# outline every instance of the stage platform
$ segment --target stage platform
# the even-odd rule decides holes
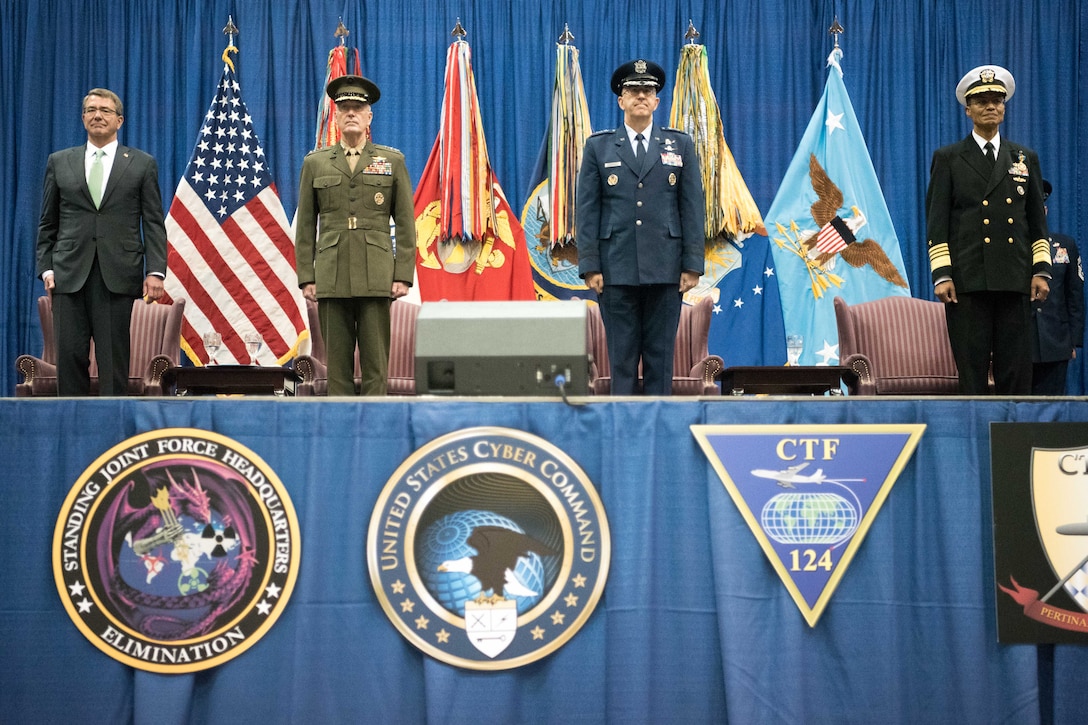
[[[7,722],[200,723],[298,722],[495,723],[748,723],[1081,722],[1088,707],[1088,650],[1074,646],[998,645],[996,629],[990,489],[989,425],[994,422],[1087,422],[1086,399],[720,397],[711,398],[625,399],[388,398],[379,400],[291,398],[0,399],[0,548],[6,561],[0,605],[0,720]],[[61,603],[50,565],[54,525],[70,488],[98,457],[127,438],[169,427],[195,428],[227,436],[254,452],[276,472],[294,503],[301,529],[301,563],[293,597],[272,629],[240,656],[210,671],[173,676],[138,671],[105,656],[76,628]],[[386,483],[412,453],[441,435],[476,426],[511,428],[546,439],[580,465],[601,496],[611,532],[612,563],[603,597],[583,628],[559,650],[524,667],[500,672],[467,671],[436,661],[413,647],[390,623],[370,583],[365,548],[371,514]],[[926,430],[815,628],[808,626],[692,434],[692,424],[803,425],[924,423]]]

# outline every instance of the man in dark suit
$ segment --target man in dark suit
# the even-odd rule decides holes
[[[82,120],[88,136],[87,144],[55,152],[48,157],[37,243],[37,271],[51,297],[57,360],[58,395],[65,396],[89,395],[89,341],[94,340],[99,376],[99,395],[127,395],[130,353],[130,325],[133,300],[142,296],[148,304],[162,297],[166,266],[166,237],[156,161],[145,152],[118,144],[117,134],[124,120],[122,103],[116,94],[106,89],[91,89],[83,100]]]
[[[597,294],[605,327],[612,374],[611,391],[616,396],[637,394],[639,360],[643,369],[643,392],[648,395],[670,395],[673,373],[673,353],[683,294],[696,285],[704,270],[704,195],[699,163],[691,137],[679,130],[654,126],[652,116],[660,101],[656,93],[666,82],[661,66],[642,59],[620,65],[611,78],[611,86],[624,113],[624,126],[594,134],[586,141],[577,187],[577,240],[580,275]]]
[[[959,372],[960,392],[969,395],[987,395],[991,356],[996,394],[1027,395],[1031,392],[1032,365],[1030,337],[1031,303],[1047,299],[1051,264],[1039,160],[1034,150],[999,135],[1007,100],[1012,97],[1016,84],[1011,74],[1001,66],[990,65],[973,68],[957,85],[956,96],[974,125],[972,133],[960,142],[938,149],[933,155],[927,199],[927,233],[930,262],[936,297],[945,304],[949,338]]]
[[[416,247],[412,188],[403,155],[397,149],[372,143],[366,134],[373,116],[371,107],[381,96],[376,84],[360,76],[344,75],[329,82],[326,93],[336,103],[335,120],[341,133],[341,143],[309,153],[302,166],[296,228],[296,266],[299,285],[307,299],[316,300],[327,357],[329,395],[354,395],[354,352],[358,344],[363,395],[385,395],[387,388],[391,307],[392,299],[406,295],[413,282]],[[397,246],[394,251],[390,229],[391,217],[395,225]]]
[[[1069,361],[1077,356],[1076,349],[1083,346],[1084,324],[1084,279],[1078,247],[1072,237],[1051,232],[1052,277],[1050,281],[1050,292],[1045,302],[1033,304],[1033,332],[1032,336],[1033,368],[1032,394],[1059,396],[1066,394],[1066,381]],[[1049,181],[1043,180],[1044,202],[1048,199],[1053,189]]]

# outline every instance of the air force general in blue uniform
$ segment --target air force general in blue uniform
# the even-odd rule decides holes
[[[598,293],[611,364],[613,396],[637,394],[639,360],[642,364],[644,394],[650,395],[671,394],[674,347],[683,293],[695,286],[704,270],[704,197],[699,162],[691,137],[681,131],[653,126],[653,113],[660,101],[656,94],[665,82],[664,70],[654,63],[638,59],[620,66],[612,76],[611,86],[624,113],[624,126],[592,135],[585,144],[577,188],[577,230],[580,276]]]

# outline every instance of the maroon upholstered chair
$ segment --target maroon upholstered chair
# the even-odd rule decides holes
[[[402,300],[394,300],[391,307],[391,338],[387,387],[387,395],[415,395],[415,335],[416,319],[419,313],[419,305]],[[307,300],[307,314],[311,339],[311,351],[309,355],[300,355],[295,361],[295,369],[303,379],[296,387],[296,396],[327,395],[327,371],[325,346],[321,333],[316,302]],[[355,359],[355,383],[357,391],[361,385],[361,372],[357,349]]]
[[[833,299],[839,338],[840,365],[851,368],[857,374],[857,382],[850,384],[850,395],[958,395],[958,374],[948,337],[943,303],[900,296],[894,296],[849,306],[840,296]]]
[[[713,302],[709,297],[704,297],[692,305],[682,305],[674,352],[672,394],[677,395],[716,395],[720,392],[714,379],[724,368],[724,362],[720,356],[708,354],[708,338]],[[587,349],[591,352],[590,375],[590,390],[592,394],[605,395],[610,393],[611,377],[605,330],[599,308],[596,304],[589,304],[587,316]]]
[[[140,298],[134,301],[130,329],[131,347],[128,394],[136,396],[163,395],[162,377],[166,370],[179,364],[182,319],[186,300],[179,299],[170,304],[147,304]],[[44,343],[41,357],[23,355],[16,359],[16,369],[24,379],[16,385],[16,397],[57,396],[56,360],[51,303],[51,297],[41,296],[37,302]],[[92,341],[90,355],[91,394],[98,394],[98,370]]]

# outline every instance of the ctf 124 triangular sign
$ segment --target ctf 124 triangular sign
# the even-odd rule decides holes
[[[877,425],[691,425],[693,433],[767,557],[811,628],[816,624],[925,429],[925,424],[885,424]]]

